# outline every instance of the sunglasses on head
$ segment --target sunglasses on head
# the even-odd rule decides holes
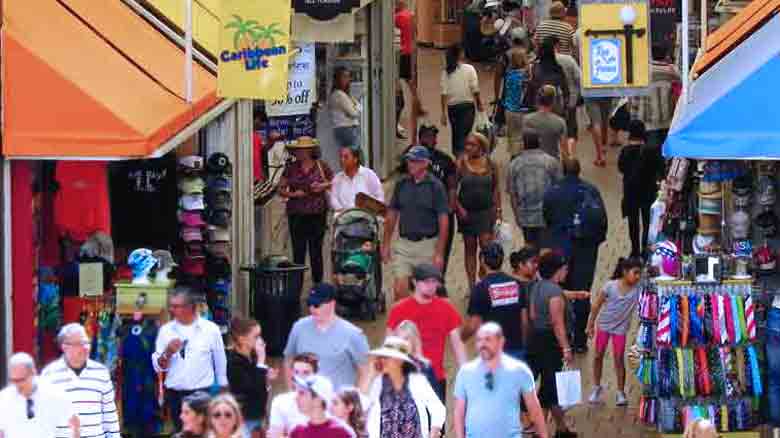
[[[234,415],[231,411],[216,411],[212,413],[212,417],[217,418],[225,417],[227,419],[231,419],[235,416]]]

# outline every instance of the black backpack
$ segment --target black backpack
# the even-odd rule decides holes
[[[579,216],[580,224],[580,229],[574,229],[575,239],[589,239],[598,244],[606,240],[608,224],[608,218],[603,201],[596,190],[592,187],[581,185],[578,188],[578,204],[573,213]],[[574,223],[574,217],[571,222]]]

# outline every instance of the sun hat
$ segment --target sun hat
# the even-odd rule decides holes
[[[698,224],[697,233],[706,235],[719,234],[721,227],[721,215],[703,214],[699,214],[699,219]]]
[[[180,233],[182,240],[185,242],[191,242],[195,241],[202,242],[203,238],[200,228],[194,227],[183,227]]]
[[[229,174],[231,171],[231,162],[229,158],[225,153],[217,152],[210,155],[207,162],[207,167],[209,172],[217,174]]]
[[[214,226],[216,227],[210,227],[208,231],[209,242],[230,242],[230,231],[228,228],[220,227]]]
[[[285,145],[289,149],[302,149],[315,148],[319,146],[319,141],[316,139],[309,136],[299,136],[296,140]]]
[[[732,239],[747,239],[749,234],[750,222],[751,222],[750,217],[745,211],[739,210],[733,212],[729,218],[729,227]]]
[[[402,338],[397,336],[388,336],[384,341],[381,347],[377,349],[371,350],[368,354],[373,356],[398,359],[412,365],[417,369],[417,365],[411,356],[411,346],[409,342]]]
[[[179,206],[184,210],[192,211],[193,210],[201,210],[205,209],[205,205],[203,195],[192,194],[194,195],[186,195],[182,196],[179,200]]]
[[[204,190],[205,184],[204,180],[198,176],[188,176],[180,179],[178,183],[178,187],[181,192],[185,194],[202,194]]]
[[[335,396],[333,385],[327,377],[320,375],[312,375],[305,378],[296,375],[293,380],[294,380],[295,385],[302,389],[310,391],[314,396],[321,399],[329,406]]]
[[[204,159],[200,156],[194,155],[190,155],[179,158],[178,163],[178,169],[187,174],[203,170],[204,166]]]
[[[438,282],[443,282],[444,280],[440,269],[430,263],[423,263],[416,265],[413,269],[413,278],[417,281],[423,281],[434,278],[440,281]]]
[[[204,220],[200,211],[194,211],[178,210],[178,218],[180,223],[188,227],[202,227],[206,226],[206,222]]]
[[[563,2],[558,1],[554,1],[550,7],[549,14],[551,18],[555,18],[560,19],[564,17],[566,13],[566,7]]]
[[[430,160],[431,158],[429,149],[424,146],[420,145],[415,145],[408,150],[404,156],[405,159],[412,161],[417,161]]]
[[[319,283],[313,286],[309,293],[307,300],[307,306],[318,306],[322,304],[336,299],[336,290],[334,286],[328,283],[322,282],[324,283]]]

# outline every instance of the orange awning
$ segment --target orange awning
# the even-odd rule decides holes
[[[194,68],[193,103],[185,102],[184,55],[182,50],[118,0],[38,0],[33,7],[27,0],[9,0],[4,2],[2,41],[3,154],[9,157],[114,157],[125,158],[149,156],[165,142],[218,104],[215,75],[195,62]]]

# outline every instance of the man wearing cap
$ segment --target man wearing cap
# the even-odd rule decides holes
[[[554,1],[550,7],[549,12],[550,18],[540,22],[536,29],[534,36],[534,42],[538,48],[547,37],[557,37],[560,44],[560,53],[568,55],[572,55],[572,49],[574,46],[573,38],[574,30],[571,25],[564,20],[566,13],[566,7],[562,1]]]
[[[299,319],[292,327],[284,353],[287,376],[292,372],[290,367],[292,358],[301,353],[314,353],[319,359],[319,369],[321,374],[329,378],[337,388],[355,385],[367,377],[367,354],[370,349],[365,335],[360,328],[336,315],[335,287],[327,283],[319,283],[311,289],[307,302],[310,315]]]
[[[181,427],[180,415],[182,398],[199,390],[208,392],[215,382],[221,387],[228,387],[226,352],[219,327],[211,321],[199,317],[194,294],[190,287],[178,286],[169,294],[169,310],[173,319],[162,326],[157,335],[155,350],[151,356],[152,364],[156,372],[167,372],[164,383],[166,404],[171,408],[171,414],[178,431]]]
[[[290,433],[290,438],[355,438],[355,434],[348,426],[333,418],[328,413],[329,407],[336,395],[333,385],[324,375],[313,375],[305,378],[295,377],[294,382],[297,389],[296,401],[300,411],[309,418],[308,423],[295,426]]]
[[[318,372],[318,359],[314,354],[308,353],[302,353],[293,357],[291,361],[291,372],[288,376],[287,384],[291,391],[276,395],[271,402],[269,419],[268,420],[268,434],[269,438],[280,438],[284,436],[288,436],[290,431],[297,425],[306,423],[308,419],[300,410],[296,402],[297,394],[293,378],[307,378]]]
[[[476,437],[505,438],[523,436],[523,427],[520,421],[521,405],[524,406],[534,426],[536,437],[548,438],[545,418],[537,397],[533,373],[526,364],[505,353],[505,339],[500,324],[489,322],[479,327],[476,344],[479,356],[461,367],[457,375],[454,392],[455,400],[454,418],[456,438]]]
[[[445,345],[448,339],[459,366],[466,362],[466,352],[460,333],[461,317],[457,310],[448,300],[437,296],[437,291],[443,281],[440,269],[429,263],[419,264],[414,269],[414,292],[412,296],[403,299],[396,303],[390,310],[387,321],[387,335],[391,335],[401,322],[408,320],[414,322],[418,327],[422,341],[423,355],[430,360],[437,382],[434,387],[441,400],[446,400],[446,373],[444,369],[444,361]]]
[[[499,324],[506,336],[504,344],[506,353],[519,360],[526,360],[525,351],[529,329],[526,290],[522,289],[518,281],[501,271],[504,260],[503,246],[492,240],[481,250],[480,255],[482,263],[487,269],[487,274],[472,289],[467,312],[469,318],[465,321],[462,337],[464,341],[471,337],[484,322],[493,321]]]
[[[408,291],[409,278],[415,265],[422,263],[432,263],[440,269],[444,267],[444,256],[448,237],[449,215],[450,211],[446,189],[442,183],[428,171],[431,155],[426,147],[418,145],[411,148],[405,155],[409,174],[401,178],[395,186],[387,214],[382,245],[382,256],[385,263],[394,258],[394,269],[395,273],[394,290],[396,300],[406,297]],[[394,247],[392,257],[390,247],[397,223],[399,227],[399,236]]]
[[[509,194],[516,222],[522,231],[526,245],[534,246],[538,249],[542,244],[542,239],[545,228],[545,223],[543,215],[543,202],[545,191],[562,178],[562,173],[560,161],[540,149],[540,142],[539,135],[534,131],[529,131],[524,132],[524,141],[525,149],[512,159],[508,167],[506,179],[506,187]]]

